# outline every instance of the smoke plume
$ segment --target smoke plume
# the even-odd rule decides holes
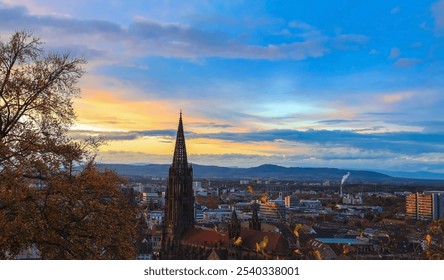
[[[343,176],[341,181],[341,185],[343,185],[345,181],[349,178],[350,174],[350,172],[347,173],[347,174]]]

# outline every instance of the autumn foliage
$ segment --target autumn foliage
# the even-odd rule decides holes
[[[75,122],[75,114],[71,100],[81,94],[77,84],[84,72],[82,66],[86,62],[82,59],[76,58],[72,59],[68,54],[61,55],[43,52],[40,40],[25,32],[17,32],[5,43],[0,41],[0,259],[12,259],[25,250],[33,247],[41,259],[135,259],[134,237],[135,211],[120,190],[125,181],[112,171],[100,171],[93,163],[94,155],[90,152],[97,148],[98,143],[90,139],[82,142],[74,141],[68,137],[69,128]]]
[[[444,219],[439,219],[437,220],[433,220],[430,224],[425,238],[426,244],[426,259],[443,260],[444,258]]]

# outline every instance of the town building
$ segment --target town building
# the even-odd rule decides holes
[[[290,194],[292,195],[285,196],[285,206],[287,207],[291,207],[298,206],[299,204],[299,197],[295,194]]]
[[[440,219],[444,218],[444,213],[443,209],[444,203],[444,191],[428,191],[421,193],[416,193],[410,194],[406,196],[406,215],[413,217],[418,220],[425,220]]]

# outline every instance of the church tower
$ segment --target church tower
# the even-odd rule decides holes
[[[261,231],[261,223],[259,219],[258,214],[257,208],[259,208],[255,205],[253,205],[252,219],[249,222],[249,229],[259,231]]]
[[[182,111],[180,115],[173,160],[169,170],[168,184],[166,192],[164,214],[162,239],[161,248],[161,259],[176,259],[180,258],[177,253],[177,249],[182,235],[185,230],[193,227],[194,223],[194,199],[192,186],[193,176],[192,166],[188,164],[182,118]]]
[[[229,239],[236,239],[240,236],[241,230],[241,224],[237,217],[236,211],[234,208],[232,214],[231,220],[229,225],[228,223],[228,234]]]

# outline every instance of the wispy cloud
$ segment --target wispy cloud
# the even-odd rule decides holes
[[[406,99],[412,97],[413,94],[409,92],[405,92],[407,93],[400,93],[387,95],[383,95],[382,98],[385,103],[395,103]]]
[[[328,120],[323,120],[317,121],[317,123],[329,125],[346,124],[350,123],[361,122],[361,120],[354,119],[354,120],[336,119],[332,119]]]
[[[147,163],[164,164],[171,163],[171,155],[163,155],[147,153],[140,152],[124,151],[101,151],[96,158],[97,161],[103,163],[140,163],[149,164]]]
[[[421,63],[421,61],[420,59],[412,58],[400,58],[395,62],[395,66],[403,68],[407,68],[411,67],[416,66],[416,65]]]
[[[394,59],[399,57],[401,53],[399,48],[393,47],[395,48],[391,48],[390,53],[388,57],[390,59]]]
[[[309,130],[305,131],[291,130],[264,130],[266,131],[240,132],[199,133],[189,132],[186,135],[187,139],[208,139],[228,141],[232,143],[252,143],[284,141],[287,143],[301,143],[318,146],[319,148],[338,147],[353,147],[364,150],[381,151],[396,153],[414,154],[440,152],[444,147],[444,134],[439,132],[431,133],[400,132],[380,133],[361,133],[353,131],[349,131]],[[95,136],[102,137],[106,140],[114,141],[119,140],[132,140],[145,137],[162,137],[166,139],[172,139],[175,135],[175,130],[147,130],[143,131],[113,132],[79,131],[73,130],[70,135],[74,138],[84,138],[91,135]]]
[[[356,50],[361,46],[366,44],[370,39],[369,37],[364,35],[358,34],[341,34],[336,36],[331,39],[332,46],[337,49],[344,50]]]
[[[297,29],[308,30],[315,30],[315,28],[309,24],[301,21],[291,21],[288,25],[289,27]]]
[[[206,31],[190,26],[180,24],[162,23],[146,19],[138,18],[128,28],[128,33],[136,40],[140,47],[154,55],[191,58],[202,57],[219,57],[234,58],[257,59],[290,59],[301,60],[310,57],[317,57],[322,56],[328,51],[325,47],[323,38],[310,38],[302,42],[298,41],[288,43],[260,45],[247,44],[238,38],[233,37],[226,33],[218,31]],[[164,47],[158,48],[159,44]]]
[[[334,47],[340,49],[353,49],[360,45],[365,44],[368,40],[367,36],[356,34],[341,34],[331,38],[322,34],[315,28],[307,23],[294,21],[289,23],[290,27],[298,30],[299,39],[285,43],[261,44],[251,44],[241,38],[226,32],[205,30],[194,26],[177,23],[160,22],[147,18],[137,17],[127,26],[104,20],[81,20],[69,17],[60,17],[49,15],[31,15],[25,7],[0,7],[1,29],[27,29],[30,25],[39,33],[49,38],[54,37],[67,39],[66,43],[74,43],[82,37],[84,42],[88,42],[96,47],[101,46],[101,50],[84,46],[86,55],[90,57],[99,56],[111,48],[128,48],[124,53],[170,57],[193,59],[201,57],[215,57],[272,60],[281,59],[300,60],[325,56],[329,51],[328,42]],[[78,44],[76,48],[82,48]]]
[[[444,127],[441,109],[444,105],[443,86],[442,40],[444,32],[444,1],[423,1],[398,5],[368,1],[355,7],[352,13],[342,4],[325,0],[320,4],[301,3],[297,1],[283,1],[278,5],[268,5],[262,1],[153,1],[80,1],[63,2],[52,0],[33,1],[29,0],[0,1],[0,34],[3,41],[14,31],[24,29],[30,31],[47,43],[44,47],[56,52],[68,51],[73,55],[87,58],[86,74],[80,82],[83,98],[74,101],[78,119],[71,136],[75,138],[99,136],[109,141],[101,151],[108,159],[135,162],[149,162],[151,158],[168,163],[174,139],[179,109],[184,109],[189,152],[196,159],[226,165],[255,165],[259,162],[292,165],[330,166],[383,165],[405,168],[436,167],[442,157]]]
[[[82,20],[50,16],[31,15],[25,7],[0,7],[1,30],[26,29],[31,26],[48,37],[59,37],[69,38],[72,43],[81,36],[89,39],[83,41],[97,44],[101,42],[105,46],[104,41],[117,46],[122,43],[129,44],[132,51],[137,50],[139,54],[181,58],[216,57],[256,59],[288,59],[301,60],[306,58],[323,56],[327,52],[323,38],[311,38],[304,41],[297,41],[288,43],[260,45],[249,44],[227,33],[219,31],[207,31],[192,26],[176,23],[165,23],[139,17],[134,20],[129,26],[125,27],[109,21],[101,20]]]
[[[393,14],[398,14],[401,10],[402,9],[398,6],[395,6],[395,7],[391,9],[390,13]]]
[[[107,141],[135,140],[136,139],[146,137],[156,137],[160,136],[166,139],[173,139],[176,134],[176,130],[156,130],[134,131],[102,131],[80,130],[71,130],[69,133],[70,137],[74,139],[87,139],[91,137],[101,138]]]
[[[441,163],[444,159],[443,155],[439,153],[432,153],[409,156],[395,153],[385,153],[352,149],[332,148],[327,152],[323,149],[315,149],[311,150],[317,156],[308,156],[301,154],[261,155],[255,154],[237,154],[233,153],[225,154],[189,154],[189,161],[196,164],[213,165],[232,167],[249,167],[258,166],[262,164],[275,164],[290,167],[322,167],[329,166],[339,168],[350,168],[351,165],[354,169],[381,169],[381,161],[384,162],[384,169],[389,170],[401,170],[405,171],[418,170],[441,172],[443,171]],[[171,164],[171,155],[163,155],[148,153],[120,151],[106,151],[100,153],[97,159],[99,162],[112,163],[152,163]]]
[[[435,21],[435,24],[436,32],[441,35],[443,34],[444,26],[444,0],[441,0],[432,5],[431,9],[433,17]]]

